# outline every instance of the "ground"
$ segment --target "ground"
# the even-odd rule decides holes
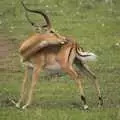
[[[82,108],[82,103],[80,99],[79,93],[74,81],[72,80],[66,75],[57,78],[50,78],[46,76],[41,75],[39,80],[35,89],[35,94],[34,99],[32,105],[28,109],[24,111],[16,108],[8,99],[13,99],[17,101],[19,98],[20,88],[22,81],[24,73],[24,68],[21,64],[18,50],[20,43],[29,36],[35,32],[27,21],[25,17],[24,10],[19,1],[20,0],[11,0],[13,1],[5,0],[0,2],[1,9],[0,14],[0,119],[3,120],[69,120],[119,120],[120,116],[120,31],[120,14],[119,10],[120,6],[120,0],[114,0],[112,3],[108,1],[102,0],[78,0],[80,1],[74,0],[35,0],[37,1],[29,0],[24,1],[29,7],[34,8],[42,9],[49,15],[51,20],[54,27],[60,34],[73,36],[84,49],[93,52],[98,56],[97,61],[93,63],[89,63],[90,68],[94,71],[99,81],[104,101],[103,107],[99,108],[97,105],[97,98],[94,86],[90,79],[84,78],[84,86],[85,92],[89,107],[89,111],[84,111]],[[30,15],[31,19],[37,22],[43,21],[40,16]]]
[[[0,37],[0,59],[1,57],[0,62],[0,71],[2,71],[2,70],[6,72],[6,70],[9,71],[17,71],[18,69],[18,65],[14,63],[16,60],[17,55],[16,55],[15,51],[16,53],[17,48],[16,44],[13,42],[12,41],[16,38],[10,38],[6,35],[1,34]]]

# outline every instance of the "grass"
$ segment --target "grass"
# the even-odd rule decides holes
[[[20,86],[23,78],[23,68],[20,64],[17,50],[19,43],[29,35],[34,33],[34,31],[27,21],[24,14],[24,10],[21,5],[19,0],[11,0],[13,1],[5,0],[0,2],[0,36],[6,36],[15,46],[14,50],[9,51],[12,53],[1,62],[0,61],[0,66],[4,66],[4,70],[0,70],[0,119],[3,120],[53,120],[81,120],[119,120],[120,116],[120,83],[119,85],[120,77],[120,46],[115,44],[120,42],[120,25],[120,11],[119,13],[120,1],[118,0],[114,0],[112,4],[110,2],[106,3],[104,0],[92,0],[91,2],[88,0],[44,0],[35,0],[37,1],[29,0],[25,1],[28,6],[32,8],[44,9],[49,16],[55,29],[60,33],[64,35],[69,35],[75,37],[80,44],[87,50],[95,52],[98,56],[98,60],[94,63],[89,63],[90,66],[95,72],[98,77],[103,95],[104,101],[104,105],[101,109],[97,107],[97,99],[94,87],[91,81],[85,78],[84,85],[85,83],[85,92],[90,109],[88,112],[82,110],[82,105],[78,91],[75,85],[74,81],[70,80],[68,76],[63,76],[59,78],[49,78],[42,75],[39,80],[37,86],[35,90],[35,96],[32,104],[29,109],[24,111],[17,109],[8,101],[8,97],[15,99],[18,99],[19,97]],[[43,21],[41,17],[36,15],[30,14],[31,18],[37,22]]]

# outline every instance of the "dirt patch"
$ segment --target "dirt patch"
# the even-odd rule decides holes
[[[19,62],[20,64],[19,59],[19,58],[17,50],[18,50],[18,45],[13,42],[14,38],[10,38],[6,36],[1,36],[0,34],[0,71],[4,71],[2,70],[7,71],[18,71],[19,69]]]
[[[3,57],[1,58],[7,57],[10,53],[10,52],[14,47],[12,43],[5,38],[1,37],[0,38],[0,58]]]

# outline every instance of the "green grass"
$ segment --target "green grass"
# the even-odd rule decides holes
[[[11,42],[17,46],[12,52],[11,50],[11,56],[7,57],[0,65],[2,67],[4,63],[5,70],[0,70],[0,120],[81,120],[119,120],[120,116],[120,51],[120,46],[116,46],[116,43],[120,43],[120,25],[120,14],[119,10],[120,6],[120,0],[114,0],[112,4],[109,3],[105,3],[105,0],[86,0],[34,0],[26,0],[27,5],[32,8],[36,8],[45,10],[50,17],[54,28],[60,33],[64,35],[68,35],[72,36],[87,50],[95,52],[98,56],[98,60],[94,63],[89,64],[98,77],[103,95],[104,101],[104,105],[101,109],[97,107],[97,100],[96,93],[91,81],[85,78],[84,85],[85,83],[85,92],[90,110],[87,112],[82,110],[82,105],[79,94],[74,82],[66,75],[59,78],[51,78],[41,76],[39,81],[35,90],[35,96],[32,105],[25,111],[18,109],[8,101],[8,97],[15,99],[15,100],[19,98],[20,85],[21,85],[23,77],[23,69],[20,65],[17,49],[20,43],[28,36],[34,33],[34,31],[31,26],[27,21],[24,14],[24,10],[21,5],[19,0],[11,0],[13,1],[5,0],[0,2],[0,36],[5,35]],[[31,18],[37,22],[41,22],[42,18],[36,15],[30,14]],[[9,61],[7,63],[4,61]]]

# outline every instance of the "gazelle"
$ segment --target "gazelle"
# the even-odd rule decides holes
[[[41,33],[43,34],[37,33],[25,40],[24,41],[21,45],[19,51],[24,63],[25,67],[25,74],[24,79],[22,85],[20,98],[17,104],[16,103],[16,107],[20,107],[22,101],[23,101],[26,96],[25,86],[26,85],[30,75],[32,80],[30,88],[28,92],[28,97],[26,102],[24,106],[21,107],[24,109],[30,105],[32,98],[33,91],[38,79],[39,73],[42,71],[50,71],[48,72],[57,71],[55,70],[60,71],[67,73],[71,78],[71,79],[75,80],[76,84],[80,91],[81,98],[83,102],[83,107],[84,109],[88,109],[88,107],[84,93],[83,88],[81,81],[82,79],[81,72],[82,72],[92,78],[93,81],[95,85],[98,96],[99,101],[99,105],[102,105],[103,103],[102,97],[100,91],[99,85],[95,76],[90,70],[86,64],[86,60],[94,59],[96,57],[95,54],[87,52],[84,52],[84,51],[75,40],[72,39],[67,37],[61,37],[61,34],[60,37],[53,32],[49,32],[45,33]],[[35,12],[36,11],[32,10],[28,10],[31,12]],[[38,12],[36,12],[36,13],[40,13]],[[49,25],[50,24],[46,25],[49,26]],[[49,21],[48,17],[47,18]]]

